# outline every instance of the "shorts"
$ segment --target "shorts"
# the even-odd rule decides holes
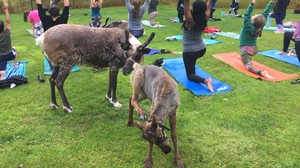
[[[6,65],[8,60],[9,61],[15,59],[16,55],[16,51],[13,47],[12,52],[8,53],[10,54],[0,56],[0,71],[2,71],[6,70]]]

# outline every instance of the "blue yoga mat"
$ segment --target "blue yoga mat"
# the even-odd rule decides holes
[[[295,65],[299,67],[300,67],[300,64],[298,59],[297,56],[293,55],[287,56],[289,55],[283,56],[279,54],[276,54],[281,51],[277,50],[266,50],[268,51],[259,52],[257,53],[261,55],[270,57],[284,62]]]
[[[54,70],[51,70],[50,66],[46,58],[44,56],[44,74],[47,75],[51,75],[53,71]],[[71,72],[79,71],[81,69],[77,66],[75,66],[73,67]]]
[[[227,92],[231,91],[232,89],[229,85],[218,80],[210,75],[199,67],[195,65],[196,70],[196,74],[204,78],[211,78],[212,80],[212,84],[214,91],[215,92],[210,92],[207,87],[206,84],[201,84],[193,82],[187,79],[185,70],[182,58],[168,58],[164,59],[164,66],[167,70],[178,82],[189,90],[193,93],[198,96],[203,95],[210,95]]]
[[[18,67],[17,69],[14,69],[14,63],[9,61],[8,63],[7,61],[6,70],[6,77],[7,79],[11,77],[11,76],[20,75],[25,77],[26,68],[26,64],[30,61],[20,62],[17,63]]]
[[[276,27],[271,26],[269,27],[264,27],[263,30],[266,30],[275,31],[279,29]],[[284,28],[285,33],[286,32],[290,32],[293,31],[293,28]]]
[[[159,54],[160,52],[161,51],[153,48],[150,48],[150,53],[148,54],[144,54],[144,56],[149,56],[155,54]]]

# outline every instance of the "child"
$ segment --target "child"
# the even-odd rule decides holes
[[[37,37],[41,35],[44,31],[43,28],[38,12],[38,10],[35,10],[31,11],[25,11],[24,14],[24,22],[27,22],[29,19],[29,21],[32,25],[32,31],[34,36]]]
[[[159,27],[159,22],[154,22],[154,19],[158,14],[157,8],[156,8],[158,4],[158,0],[151,0],[150,5],[149,3],[148,13],[150,20],[150,24],[151,26],[158,25]]]
[[[271,22],[271,19],[274,18],[275,18],[276,23],[278,30],[274,31],[275,34],[279,34],[284,33],[283,24],[283,20],[285,19],[286,15],[286,11],[288,6],[290,2],[290,0],[278,0],[275,5],[274,10],[274,12],[268,15],[268,17],[266,27],[269,27]]]
[[[247,70],[254,73],[259,75],[270,79],[275,79],[269,75],[267,71],[262,71],[252,65],[252,56],[253,56],[257,53],[258,49],[257,44],[256,46],[257,38],[257,37],[261,37],[262,33],[262,30],[265,24],[266,18],[271,9],[273,5],[273,0],[271,0],[265,8],[262,14],[255,14],[255,15],[251,17],[252,12],[255,4],[257,0],[252,0],[252,3],[249,5],[244,14],[244,24],[241,31],[240,36],[240,46],[241,58],[244,65]]]
[[[1,19],[0,22],[0,80],[5,80],[6,78],[6,67],[7,61],[14,60],[14,67],[16,70],[17,66],[17,58],[15,50],[13,50],[11,40],[10,34],[11,36],[10,23],[10,19],[9,15],[8,6],[7,2],[3,1],[3,7],[5,12],[6,22],[6,28],[4,28],[4,23]]]
[[[232,4],[231,4],[229,13],[230,15],[232,11],[234,14],[234,16],[240,17],[240,16],[237,12],[237,11],[239,8],[239,0],[232,0]]]
[[[100,21],[102,17],[100,11],[100,10],[102,7],[102,0],[92,0],[91,13],[92,26],[95,27],[100,27]]]
[[[206,47],[204,41],[203,43],[202,34],[204,30],[207,26],[207,21],[210,15],[211,7],[212,0],[208,0],[206,5],[202,0],[196,0],[192,5],[193,9],[190,11],[190,0],[185,0],[184,3],[185,4],[184,9],[184,14],[186,19],[182,26],[183,32],[182,47],[183,45],[183,60],[186,72],[187,78],[192,81],[198,83],[202,83],[206,84],[209,91],[214,92],[212,84],[212,78],[207,78],[205,79],[196,74],[195,70],[195,66],[197,59],[203,57],[206,51]]]
[[[183,18],[184,14],[184,0],[178,0],[177,6],[177,10],[178,14],[177,16],[179,20],[180,23],[184,22]]]

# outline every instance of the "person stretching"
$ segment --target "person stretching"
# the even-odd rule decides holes
[[[270,1],[265,8],[262,14],[256,14],[253,16],[251,16],[254,6],[257,1],[258,0],[252,0],[252,2],[247,8],[244,13],[244,24],[241,31],[240,36],[240,44],[239,44],[241,56],[242,61],[246,69],[251,72],[270,79],[274,79],[273,77],[269,75],[267,71],[263,71],[258,68],[254,67],[252,63],[252,57],[257,53],[258,49],[257,45],[256,45],[258,36],[260,38],[262,34],[262,30],[265,24],[266,18],[273,5],[273,0]]]
[[[184,9],[185,21],[182,26],[183,32],[182,47],[183,45],[183,60],[186,72],[186,75],[189,80],[198,83],[202,83],[206,84],[210,92],[214,92],[212,85],[212,79],[210,78],[205,79],[199,76],[195,72],[195,67],[197,59],[202,57],[206,51],[206,46],[202,38],[202,34],[204,30],[207,26],[207,22],[209,18],[211,9],[212,0],[208,0],[206,5],[202,0],[197,0],[193,2],[192,6],[192,10],[190,10],[190,0],[184,0]]]

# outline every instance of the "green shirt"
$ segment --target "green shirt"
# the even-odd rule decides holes
[[[12,53],[12,47],[10,35],[11,33],[10,29],[6,28],[0,35],[0,56],[6,55],[10,53],[11,51]]]
[[[251,22],[251,16],[254,6],[254,5],[252,2],[248,7],[244,13],[244,24],[241,31],[240,36],[240,47],[243,46],[255,46],[257,41],[257,36],[255,36],[256,28]],[[269,2],[269,3],[265,8],[262,14],[267,20],[267,16],[272,8],[273,4],[273,2]],[[263,29],[264,25],[260,28]]]

